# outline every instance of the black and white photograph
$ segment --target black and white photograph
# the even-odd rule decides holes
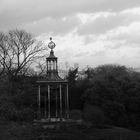
[[[140,140],[140,0],[0,0],[0,140]]]

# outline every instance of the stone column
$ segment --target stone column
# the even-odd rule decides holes
[[[40,100],[41,102],[40,93],[40,84],[38,87],[38,116],[39,120],[41,116],[40,117],[41,113],[41,107]]]
[[[56,62],[56,72],[58,70],[57,61]]]
[[[53,70],[55,70],[55,60],[53,60]]]
[[[50,85],[48,85],[48,118],[49,120],[51,116],[50,111]]]
[[[67,85],[65,85],[65,97],[64,95],[65,99],[65,118],[67,118]]]
[[[68,87],[68,83],[66,88],[67,88],[66,96],[67,100],[67,114],[66,112],[67,116],[67,120],[69,117],[69,96]]]
[[[53,69],[53,61],[51,59],[50,63],[52,64],[50,64],[51,66],[50,65],[52,71]]]
[[[47,93],[45,91],[44,98],[44,116],[46,120],[47,117]]]
[[[54,61],[55,65],[55,70],[57,70],[57,66],[56,61]]]
[[[50,70],[50,61],[48,61],[48,70]]]
[[[48,70],[48,61],[46,61],[47,65],[47,72]]]
[[[62,85],[60,83],[60,118],[62,121]]]
[[[55,115],[57,119],[58,117],[58,104],[57,106],[58,102],[57,99],[58,101],[57,92],[57,88],[55,92],[56,96],[55,94],[56,98],[56,110]]]

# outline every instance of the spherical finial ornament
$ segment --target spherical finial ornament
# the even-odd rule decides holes
[[[55,48],[56,45],[55,44],[52,40],[52,37],[50,37],[50,44],[49,42],[48,46],[51,50]]]

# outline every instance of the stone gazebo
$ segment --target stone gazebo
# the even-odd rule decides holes
[[[55,44],[52,40],[52,38],[50,38],[50,42],[48,45],[49,49],[50,47],[50,52],[49,57],[46,58],[47,72],[45,77],[40,79],[37,81],[36,81],[38,88],[38,120],[44,120],[48,122],[53,122],[66,121],[68,118],[69,120],[69,103],[68,86],[68,82],[60,77],[58,73],[57,57],[55,57],[53,49],[54,49],[56,45]]]

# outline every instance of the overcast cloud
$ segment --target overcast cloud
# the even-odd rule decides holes
[[[78,62],[81,67],[85,67],[88,65],[94,67],[98,65],[112,63],[126,65],[132,67],[140,67],[139,59],[140,47],[140,0],[75,0],[0,0],[0,31],[7,31],[10,29],[16,29],[14,28],[24,29],[29,32],[33,34],[39,39],[45,42],[49,42],[49,37],[52,35],[57,45],[55,50],[61,64],[67,62],[71,65]]]

